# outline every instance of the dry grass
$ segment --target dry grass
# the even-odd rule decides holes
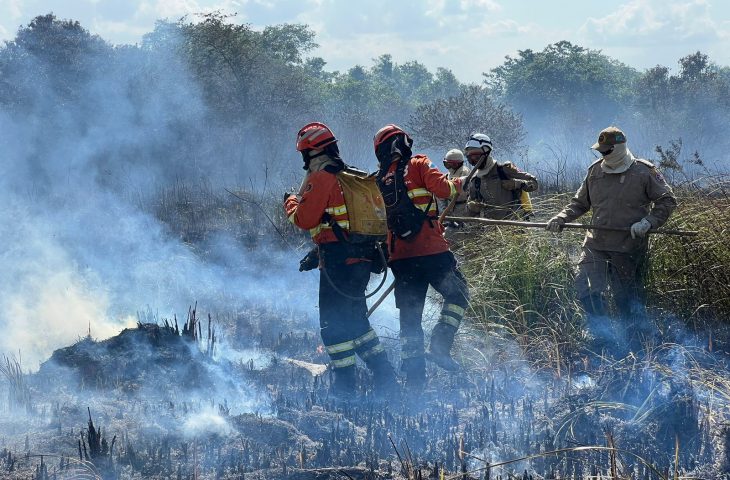
[[[8,387],[8,404],[11,410],[17,409],[32,412],[31,393],[22,370],[20,361],[16,358],[3,355],[0,361],[0,373],[6,380]]]

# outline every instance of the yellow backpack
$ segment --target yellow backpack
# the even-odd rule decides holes
[[[368,236],[383,237],[387,235],[386,211],[383,199],[374,176],[351,168],[347,168],[336,175],[343,193],[349,219],[349,233]]]

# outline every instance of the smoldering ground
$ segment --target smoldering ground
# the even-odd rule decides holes
[[[329,396],[327,375],[315,376],[291,359],[323,365],[316,325],[316,274],[295,271],[305,238],[289,231],[284,242],[262,216],[241,216],[254,232],[225,230],[183,236],[173,220],[160,221],[164,189],[176,184],[209,196],[211,206],[230,208],[220,187],[245,188],[255,202],[245,207],[254,211],[263,199],[280,202],[277,188],[297,184],[301,173],[292,138],[302,119],[295,115],[282,131],[241,127],[261,112],[247,112],[234,129],[210,114],[210,100],[176,50],[151,46],[113,48],[72,28],[72,36],[85,48],[40,52],[28,38],[11,48],[13,62],[3,64],[4,80],[17,86],[17,102],[0,111],[0,141],[6,154],[0,184],[0,225],[5,233],[0,284],[5,307],[0,315],[1,351],[21,353],[26,369],[56,355],[28,380],[37,394],[30,412],[12,411],[6,424],[4,467],[26,451],[75,456],[78,440],[89,441],[86,405],[107,436],[119,435],[113,457],[118,475],[137,475],[288,478],[294,469],[359,466],[347,475],[363,477],[368,470],[413,476],[425,464],[433,475],[436,461],[451,472],[468,467],[482,468],[485,462],[458,454],[462,448],[491,463],[569,445],[602,444],[606,432],[664,465],[672,465],[671,438],[686,429],[681,444],[700,445],[701,456],[683,455],[684,468],[724,464],[720,427],[727,407],[712,361],[695,362],[680,348],[643,362],[611,361],[598,377],[558,374],[523,357],[524,347],[506,335],[463,329],[456,346],[470,370],[456,377],[431,368],[429,389],[424,395],[408,392],[384,405],[365,387],[357,393],[361,401],[343,405]],[[222,331],[212,362],[204,338],[187,344],[160,324],[186,321],[186,308],[196,300],[204,323],[208,312]],[[582,472],[611,463],[603,452],[579,460],[556,456],[518,466],[540,472]],[[336,131],[361,143],[343,141],[351,163],[372,167],[369,130],[324,118]],[[389,302],[373,318],[394,360],[397,356],[396,312]],[[158,325],[132,329],[103,343],[84,338],[89,331],[98,340],[150,319]],[[168,197],[177,209],[196,211],[187,194]],[[705,384],[686,389],[683,382],[693,376]],[[662,417],[679,412],[681,421],[667,424]],[[172,30],[165,30],[167,46],[177,44]],[[431,323],[439,307],[429,305]],[[694,429],[705,421],[712,428]],[[612,413],[632,411],[629,417]]]
[[[200,128],[208,122],[201,94],[182,61],[174,56],[144,52],[141,48],[114,49],[100,39],[83,37],[82,45],[65,64],[49,53],[32,51],[33,44],[11,46],[15,60],[8,79],[21,85],[17,104],[0,112],[0,136],[3,147],[2,208],[0,224],[5,232],[0,286],[5,302],[0,324],[5,334],[0,342],[2,351],[21,352],[26,366],[34,367],[54,349],[88,333],[101,339],[136,321],[133,313],[147,305],[169,317],[195,300],[214,306],[216,299],[251,298],[282,304],[307,292],[286,279],[297,271],[280,247],[273,245],[257,252],[247,252],[224,234],[210,240],[207,246],[216,262],[201,261],[146,209],[140,208],[138,198],[153,198],[156,188],[179,181],[196,181],[200,178],[259,178],[259,169],[238,157],[233,146],[225,156],[219,138],[211,138]],[[70,98],[63,89],[72,88],[76,98]]]

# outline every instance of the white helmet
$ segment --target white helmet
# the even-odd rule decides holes
[[[481,149],[485,153],[491,152],[492,148],[492,141],[486,134],[476,133],[471,135],[466,144],[464,150],[471,149]]]
[[[461,162],[463,163],[465,159],[464,155],[462,151],[458,149],[450,149],[446,154],[444,158],[444,161],[452,161]]]

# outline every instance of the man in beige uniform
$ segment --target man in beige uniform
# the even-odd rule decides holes
[[[450,181],[461,177],[465,177],[469,174],[470,170],[465,164],[465,158],[463,152],[458,149],[451,149],[446,154],[444,158],[443,163],[448,172],[447,176]],[[467,191],[459,191],[454,207],[451,213],[452,216],[467,216],[466,204],[468,196]],[[448,205],[449,201],[444,200],[442,203],[442,209]]]
[[[648,328],[644,311],[643,276],[648,244],[646,234],[651,229],[657,229],[665,223],[676,206],[676,199],[661,173],[648,161],[635,158],[628,149],[624,133],[616,127],[609,127],[600,132],[598,142],[591,147],[603,156],[591,165],[586,176],[572,201],[557,215],[549,220],[546,229],[553,232],[562,231],[563,225],[576,219],[592,209],[591,225],[630,228],[627,232],[588,230],[583,245],[583,250],[575,280],[577,295],[588,316],[589,326],[599,342],[607,341],[622,348],[637,348],[642,335]],[[609,285],[621,320],[618,335],[614,337],[607,328],[610,324],[606,322],[607,305],[604,293]]]
[[[513,219],[519,217],[522,206],[520,199],[522,192],[532,192],[538,190],[538,183],[536,177],[520,170],[510,162],[502,163],[497,163],[492,155],[492,143],[487,135],[477,133],[472,135],[465,146],[465,152],[470,165],[479,167],[468,187],[468,197],[467,208],[469,216],[475,216],[493,219]]]

